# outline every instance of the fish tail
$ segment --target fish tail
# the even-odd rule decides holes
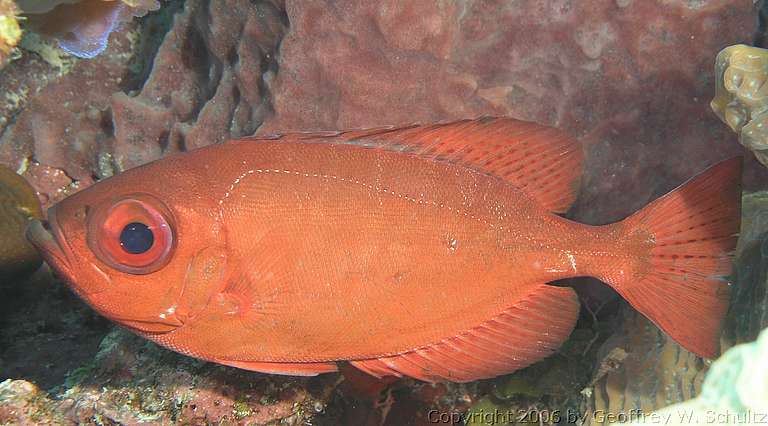
[[[741,184],[742,159],[738,157],[720,162],[676,189],[656,200],[619,224],[627,234],[625,241],[638,243],[631,252],[636,261],[631,274],[617,270],[601,278],[610,284],[632,305],[686,349],[702,357],[713,358],[719,353],[719,340],[723,320],[729,305],[730,284],[724,277],[730,273],[732,265],[732,253],[735,248],[740,226]]]

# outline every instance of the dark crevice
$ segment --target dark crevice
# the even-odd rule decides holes
[[[228,129],[231,133],[235,128],[238,110],[244,106],[240,106],[241,98],[241,93],[239,88],[235,84],[232,88],[232,99],[233,99],[232,103],[233,107],[231,111],[228,125]]]
[[[107,109],[103,111],[102,110],[99,119],[99,125],[104,135],[110,138],[114,137],[114,132],[115,132],[112,112],[111,109]]]
[[[16,120],[16,116],[17,114],[12,115],[14,116],[9,117],[8,121],[5,125],[0,127],[0,140],[1,140],[5,133],[7,129],[8,129],[13,126]]]
[[[188,28],[189,33],[183,38],[184,44],[180,49],[182,53],[180,58],[185,69],[197,76],[198,81],[205,82],[209,80],[209,71],[210,55],[206,45],[204,37],[200,33],[196,25],[190,25]],[[206,91],[210,91],[209,84],[204,84]]]
[[[161,152],[165,153],[168,151],[169,143],[169,131],[164,131],[159,135],[158,140],[158,145],[160,146]]]
[[[290,30],[290,20],[283,3],[279,9],[274,3],[267,2],[262,4],[261,7],[272,9],[264,13],[278,18],[281,24],[279,34],[276,34],[276,40],[272,50],[264,52],[262,57],[260,73],[261,77],[258,81],[259,92],[263,94],[263,101],[264,110],[270,114],[274,114],[274,107],[272,103],[273,98],[270,86],[265,77],[270,73],[273,79],[277,74],[279,70],[278,58],[280,57],[280,51],[284,37]],[[264,123],[252,123],[253,133]]]
[[[766,47],[768,40],[768,35],[765,33],[768,26],[768,1],[764,0],[758,0],[755,6],[757,13],[757,29],[753,41],[754,46],[762,48]]]
[[[197,14],[191,19],[205,20],[189,26],[187,35],[184,39],[185,43],[182,49],[186,54],[182,55],[182,60],[185,67],[196,76],[195,80],[199,81],[200,92],[189,119],[190,122],[196,122],[199,115],[203,108],[215,95],[223,74],[223,65],[220,59],[212,53],[206,36],[200,32],[199,28],[209,28],[211,24],[210,1],[200,7],[206,12]]]
[[[210,41],[214,39],[215,35],[209,32],[213,25],[211,7],[211,3],[209,0],[203,8],[204,13],[196,15],[204,17],[205,21],[205,25],[199,25],[196,27],[204,29],[205,34],[201,33],[202,41],[198,46],[204,46],[208,61],[208,66],[207,79],[202,82],[207,82],[205,97],[200,108],[209,102],[215,95],[221,82],[224,69],[224,64],[219,56],[216,55],[215,51],[212,47]]]
[[[240,105],[241,99],[241,93],[239,87],[233,85],[232,90],[232,97],[233,101],[232,102],[236,109],[236,107]]]
[[[189,150],[186,140],[186,134],[181,131],[174,131],[173,134],[175,138],[172,142],[172,145],[169,142],[169,146],[174,146],[175,151],[181,152],[185,152]],[[182,123],[181,126],[185,126]]]
[[[123,92],[128,93],[139,90],[143,87],[151,73],[156,55],[166,35],[172,28],[175,15],[183,9],[184,0],[169,0],[164,2],[159,10],[147,14],[138,20],[138,30],[141,35],[138,46],[127,66],[126,72],[119,86]]]
[[[285,28],[285,34],[290,27],[290,22],[289,17],[286,10],[285,9],[285,5],[283,4],[279,14],[278,15],[281,21],[282,26]]]
[[[237,51],[237,46],[233,46],[227,53],[226,62],[234,69],[238,67],[240,59],[239,55]],[[242,35],[242,30],[241,33]]]
[[[0,328],[4,331],[0,336],[0,380],[24,378],[47,390],[60,385],[71,371],[87,363],[91,362],[103,337],[111,327],[108,320],[100,316],[83,302],[62,283],[54,281],[44,266],[29,277],[19,280],[16,286],[0,286]]]

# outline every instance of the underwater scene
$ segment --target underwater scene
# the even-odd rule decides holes
[[[447,425],[768,424],[768,5],[761,0],[0,0],[0,425]]]

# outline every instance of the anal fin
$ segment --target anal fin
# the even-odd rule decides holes
[[[376,377],[391,376],[407,376],[430,382],[441,381],[465,382],[488,378],[510,373],[540,360],[557,350],[570,334],[574,327],[578,316],[579,304],[576,294],[571,288],[550,286],[544,283],[527,297],[491,319],[458,335],[446,338],[434,344],[397,355],[370,359],[351,360],[350,364]]]

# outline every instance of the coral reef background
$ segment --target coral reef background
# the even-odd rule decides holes
[[[745,153],[733,134],[708,107],[714,92],[714,59],[723,47],[762,39],[758,8],[749,1],[707,0],[551,0],[434,2],[295,0],[169,0],[142,18],[124,22],[100,55],[90,60],[73,59],[29,30],[21,44],[21,54],[0,71],[0,163],[20,173],[36,188],[45,207],[103,178],[172,153],[248,135],[294,130],[325,130],[436,121],[487,115],[506,115],[560,127],[583,141],[588,159],[579,199],[568,216],[593,225],[621,219],[721,158]],[[0,379],[20,379],[0,383],[0,423],[159,422],[259,424],[271,421],[365,424],[428,424],[430,412],[461,413],[495,409],[568,410],[582,414],[600,410],[655,409],[695,395],[708,364],[688,354],[621,303],[606,287],[589,279],[575,282],[585,303],[579,327],[563,350],[551,359],[512,376],[465,385],[427,385],[406,381],[380,383],[349,373],[306,379],[272,377],[198,362],[163,350],[112,326],[85,307],[43,268],[30,278],[0,283]],[[754,338],[767,321],[752,304],[765,303],[765,259],[745,248],[753,257],[738,270],[746,283],[735,297],[744,311],[734,317],[723,347]],[[768,171],[747,153],[746,188],[752,191],[768,188]],[[757,203],[748,211],[763,227],[765,205]],[[764,234],[756,231],[750,247],[760,245]],[[649,369],[657,371],[650,379],[637,379]]]
[[[15,47],[21,38],[22,32],[19,26],[16,15],[20,12],[13,0],[0,0],[0,70],[8,62]]]

